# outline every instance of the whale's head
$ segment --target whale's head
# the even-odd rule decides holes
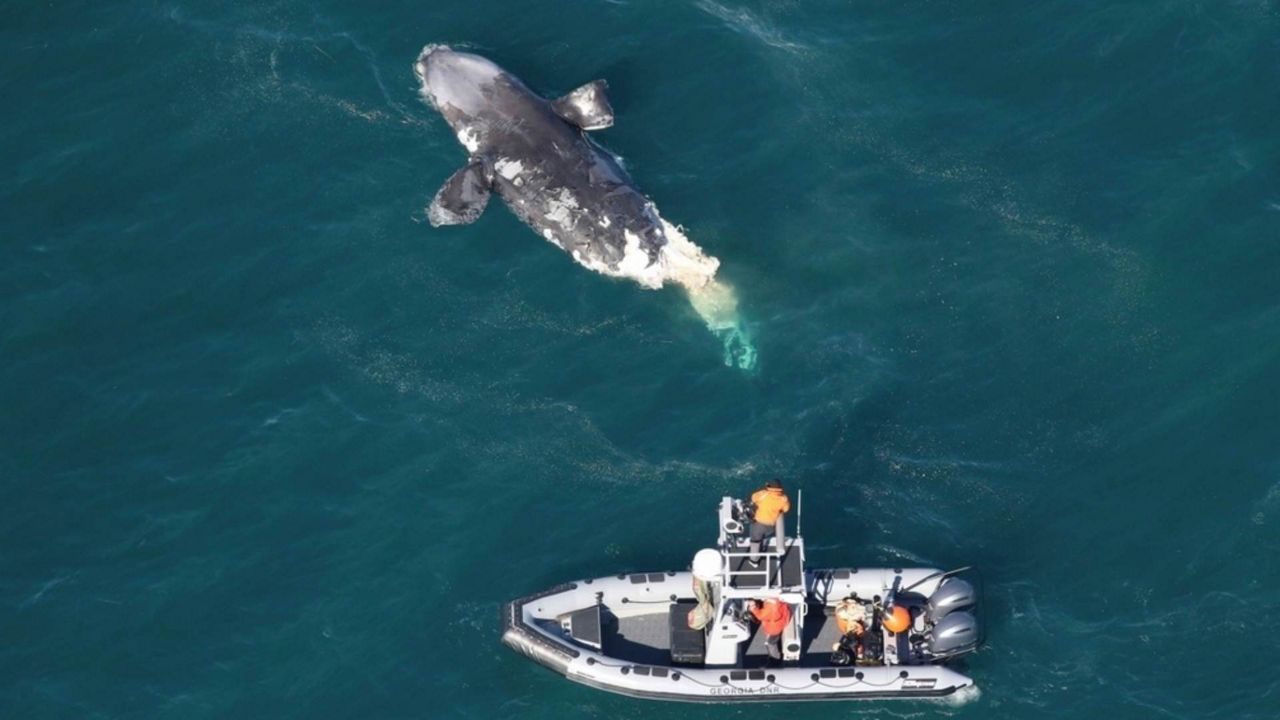
[[[480,56],[456,51],[442,45],[427,45],[414,64],[415,73],[420,80],[422,96],[445,117],[463,144],[473,153],[483,139],[488,122],[483,118],[496,112],[501,100],[514,89],[511,84],[519,84],[494,63]]]

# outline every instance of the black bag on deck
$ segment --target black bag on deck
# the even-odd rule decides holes
[[[673,664],[702,664],[705,656],[705,634],[703,630],[695,630],[688,627],[688,616],[690,611],[697,607],[697,602],[686,601],[670,604],[669,609],[670,652]]]

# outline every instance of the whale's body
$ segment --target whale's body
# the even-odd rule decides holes
[[[520,80],[483,57],[433,44],[424,48],[414,66],[424,99],[440,112],[470,156],[436,193],[426,213],[433,226],[468,224],[480,217],[491,194],[497,193],[512,212],[544,238],[567,252],[580,264],[604,275],[629,278],[648,288],[661,288],[668,280],[686,288],[692,304],[709,328],[725,341],[725,363],[747,369],[755,365],[755,351],[737,313],[737,300],[730,287],[714,279],[720,262],[706,254],[660,216],[653,203],[639,191],[617,158],[592,141],[585,132],[609,127],[614,123],[604,80],[593,81],[552,102],[530,91]]]
[[[587,267],[611,275],[631,277],[651,288],[662,285],[661,249],[669,243],[654,205],[640,192],[616,158],[589,139],[584,132],[612,125],[612,112],[605,95],[604,81],[593,82],[552,103],[529,90],[520,80],[483,57],[436,46],[426,48],[415,65],[424,96],[441,113],[471,156],[467,166],[451,179],[433,201],[428,216],[433,225],[463,224],[479,217],[487,191],[495,191],[521,220]]]

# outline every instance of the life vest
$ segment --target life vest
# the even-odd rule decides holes
[[[779,515],[789,511],[790,507],[789,498],[781,488],[764,488],[754,493],[751,499],[756,508],[754,521],[762,524],[771,526],[775,524]]]
[[[781,635],[791,618],[791,612],[788,605],[773,599],[769,599],[764,601],[760,608],[752,608],[751,613],[761,624],[761,628],[767,636]]]

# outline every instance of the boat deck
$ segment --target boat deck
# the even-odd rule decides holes
[[[662,612],[616,619],[605,631],[603,651],[606,655],[638,664],[653,665],[670,665],[670,654],[668,616],[665,607]],[[834,618],[824,614],[822,605],[810,605],[805,620],[801,657],[798,667],[829,667],[832,644],[838,640],[839,634]],[[746,645],[741,668],[764,667],[768,659],[764,636],[754,624],[752,637]]]
[[[748,558],[744,556],[733,557],[728,559],[733,588],[744,589],[759,588],[765,585],[765,576],[763,571],[767,570],[771,586],[795,587],[803,585],[803,564],[800,557],[800,551],[791,546],[780,560],[773,556],[764,556],[759,569],[762,573],[754,575],[750,574],[741,575],[735,574],[757,570],[748,564]]]

